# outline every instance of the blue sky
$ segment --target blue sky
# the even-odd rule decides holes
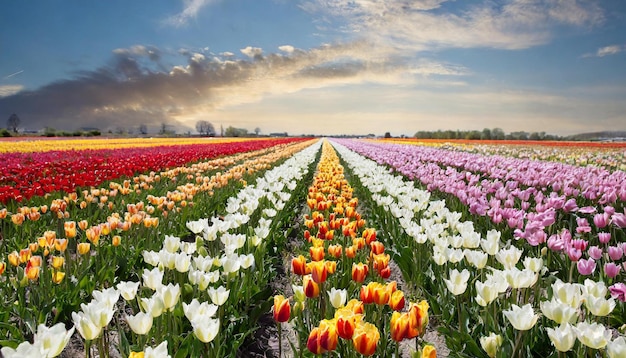
[[[291,134],[412,134],[419,130],[501,128],[505,131],[542,131],[562,135],[599,130],[626,130],[626,2],[611,0],[276,0],[175,0],[83,2],[85,1],[12,1],[3,3],[0,12],[0,120],[17,112],[23,129],[97,127],[103,130],[122,128],[135,130],[144,123],[155,133],[163,122],[183,131],[192,130],[198,120],[209,120],[217,127],[261,128],[262,133],[287,131]]]

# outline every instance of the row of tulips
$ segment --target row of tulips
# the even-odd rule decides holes
[[[612,358],[626,356],[626,340],[617,330],[624,322],[625,309],[623,283],[616,283],[609,288],[603,280],[585,279],[583,283],[569,282],[554,266],[556,260],[565,260],[564,254],[549,256],[547,247],[539,250],[523,242],[509,239],[502,243],[501,232],[484,228],[475,229],[472,222],[459,220],[465,214],[448,210],[445,201],[431,199],[431,193],[415,188],[413,183],[400,176],[391,175],[386,168],[337,144],[336,148],[370,195],[375,208],[373,215],[376,220],[390,223],[388,237],[394,243],[397,254],[393,256],[404,272],[407,280],[433,297],[432,304],[434,313],[444,324],[439,331],[446,335],[448,346],[459,356],[558,356],[567,354],[574,356],[605,354]],[[345,144],[357,147],[357,144],[344,141]]]
[[[204,212],[222,210],[224,205],[221,201],[234,193],[233,189],[245,184],[244,178],[252,179],[275,162],[282,160],[312,143],[301,142],[290,145],[275,147],[269,152],[265,151],[238,155],[243,162],[235,161],[213,160],[214,165],[231,164],[229,169],[221,172],[207,171],[214,174],[206,182],[202,175],[193,175],[190,182],[203,188],[211,186],[210,195],[198,189],[196,195],[183,195],[183,200],[174,201],[169,195],[176,192],[176,184],[181,182],[188,174],[173,176],[172,186],[165,185],[170,171],[160,173],[164,179],[154,188],[146,188],[139,195],[135,192],[112,194],[119,189],[93,189],[82,192],[84,196],[108,197],[107,203],[115,205],[109,210],[109,205],[101,206],[101,200],[89,201],[87,206],[80,205],[76,197],[53,201],[49,211],[39,208],[39,212],[43,212],[38,220],[15,224],[11,218],[3,227],[5,249],[9,242],[17,242],[11,235],[29,237],[38,231],[41,236],[28,244],[23,244],[0,261],[0,288],[2,292],[2,307],[0,311],[0,325],[4,322],[12,326],[2,337],[3,345],[23,340],[31,336],[39,323],[52,322],[68,322],[70,315],[94,289],[107,287],[117,280],[126,280],[137,275],[137,270],[146,265],[141,260],[143,250],[150,250],[160,244],[153,237],[166,233],[180,235],[186,233],[185,220],[201,215],[197,208],[206,208]],[[143,203],[161,197],[164,208]],[[28,209],[31,213],[33,207],[20,207],[20,213]],[[132,181],[123,181],[122,188]],[[166,216],[168,207],[173,214]],[[135,204],[130,200],[143,199]],[[155,178],[159,175],[152,173],[149,177]],[[207,173],[201,170],[194,174]],[[15,215],[9,213],[6,219]],[[97,210],[89,210],[93,205]],[[232,183],[236,178],[238,185]]]
[[[227,155],[270,147],[282,143],[287,143],[299,139],[268,139],[227,142],[207,142],[203,144],[127,148],[68,151],[61,150],[30,153],[0,153],[0,159],[3,163],[0,173],[0,202],[5,204],[12,200],[19,202],[25,199],[58,191],[72,192],[81,187],[98,185],[105,181],[115,179],[121,176],[131,176],[139,172],[158,171],[196,161]]]
[[[529,245],[540,248],[547,246],[551,252],[566,255],[567,259],[558,269],[565,270],[576,269],[582,283],[585,277],[620,279],[621,271],[626,269],[624,258],[625,247],[626,210],[623,203],[626,198],[626,188],[622,184],[626,177],[626,172],[620,171],[611,172],[597,168],[581,168],[561,164],[511,159],[500,157],[483,157],[476,155],[420,148],[413,146],[379,145],[367,145],[350,143],[353,148],[379,162],[389,165],[410,178],[417,180],[429,190],[452,195],[476,218],[485,217],[503,231],[512,230],[515,238],[525,240]]]
[[[229,199],[222,215],[185,223],[191,234],[182,238],[166,235],[159,251],[147,250],[142,251],[143,261],[153,269],[144,269],[140,280],[113,280],[108,288],[93,291],[91,301],[72,314],[74,327],[66,331],[62,324],[48,328],[40,326],[43,331],[52,330],[67,338],[75,328],[85,341],[85,352],[89,357],[92,345],[96,348],[100,357],[110,356],[111,339],[117,337],[114,345],[124,356],[165,357],[175,352],[177,357],[192,356],[235,356],[238,348],[252,331],[256,320],[269,306],[267,284],[273,272],[266,269],[266,261],[285,221],[289,221],[290,209],[298,199],[294,192],[304,192],[304,187],[300,184],[312,167],[319,145],[314,145],[295,155],[280,166],[268,171],[252,185],[248,185]],[[6,347],[1,352],[6,357],[38,356],[53,357],[61,352],[67,340],[55,341],[53,349],[37,333],[32,342],[24,342],[14,349]],[[225,350],[227,343],[231,350]]]
[[[385,252],[385,247],[376,237],[376,229],[366,227],[366,222],[357,210],[359,202],[345,177],[337,155],[329,143],[325,141],[313,184],[309,187],[307,203],[310,211],[304,218],[305,229],[301,236],[307,242],[304,254],[297,254],[291,261],[293,297],[286,298],[282,295],[275,296],[273,311],[280,338],[283,322],[290,322],[297,332],[297,342],[290,342],[294,356],[303,356],[305,349],[316,355],[336,353],[341,357],[366,356],[398,356],[400,342],[406,339],[416,339],[422,335],[428,322],[428,303],[424,300],[418,303],[410,302],[395,281],[387,281],[392,273],[389,265],[390,255]],[[424,344],[421,350],[421,357],[436,357],[436,350],[432,345]]]

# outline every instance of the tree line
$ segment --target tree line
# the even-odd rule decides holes
[[[448,130],[426,131],[417,131],[414,135],[415,138],[420,139],[455,139],[478,140],[559,140],[563,140],[566,138],[560,136],[549,134],[545,132],[532,132],[518,131],[506,133],[500,128],[494,128],[492,129],[486,128],[481,131],[477,130]]]

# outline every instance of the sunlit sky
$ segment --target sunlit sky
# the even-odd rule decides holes
[[[194,131],[197,120],[211,121],[216,127],[261,128],[261,133],[284,132],[291,134],[374,134],[411,135],[420,130],[501,128],[505,131],[543,131],[559,135],[606,130],[626,130],[626,1],[618,0],[406,0],[195,0],[105,1],[62,0],[56,1],[4,1],[0,7],[0,128],[13,112],[20,117],[22,130],[37,130],[47,126],[70,131],[83,127],[136,130],[142,123],[156,133],[163,122],[180,132]]]

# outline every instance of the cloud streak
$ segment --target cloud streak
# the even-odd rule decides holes
[[[203,8],[210,4],[220,1],[221,0],[183,0],[184,7],[182,11],[175,15],[168,17],[164,22],[165,24],[174,26],[179,27],[186,25],[191,19],[195,19],[202,8]]]

